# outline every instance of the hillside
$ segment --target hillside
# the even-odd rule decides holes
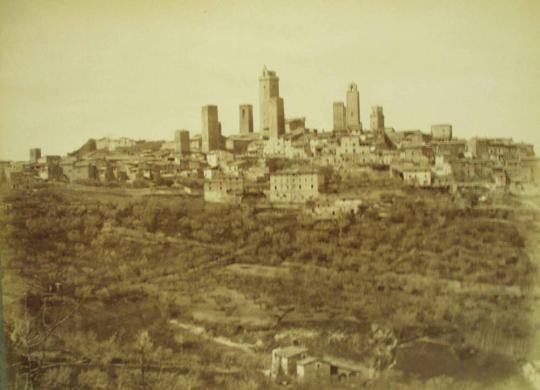
[[[3,192],[2,238],[3,286],[9,345],[10,375],[41,388],[109,388],[107,384],[128,389],[152,388],[235,389],[273,388],[262,373],[268,367],[271,349],[298,342],[321,354],[331,354],[363,362],[374,353],[368,341],[373,324],[391,331],[397,339],[396,366],[376,380],[365,384],[368,388],[404,388],[494,388],[497,383],[520,386],[519,365],[530,356],[536,322],[530,317],[537,281],[532,249],[538,234],[537,213],[499,206],[459,208],[447,195],[411,189],[396,199],[386,215],[368,207],[357,217],[331,221],[317,221],[290,211],[262,210],[245,207],[205,204],[202,200],[178,196],[107,196],[47,185],[29,195],[15,191]]]

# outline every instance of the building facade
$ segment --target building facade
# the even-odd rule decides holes
[[[448,141],[452,140],[452,125],[450,124],[437,124],[431,126],[431,132],[432,138],[433,140],[442,141]]]
[[[228,203],[237,204],[241,202],[244,191],[244,182],[242,177],[228,177],[224,176],[220,177],[219,176],[210,180],[205,180],[204,187],[204,199],[206,202],[219,203]]]
[[[301,203],[312,200],[316,200],[319,196],[319,192],[320,188],[324,182],[323,176],[316,171],[307,171],[303,172],[291,171],[285,171],[276,173],[270,175],[270,188],[269,197],[271,202],[280,202]]]

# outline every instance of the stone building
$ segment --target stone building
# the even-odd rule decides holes
[[[372,131],[377,131],[384,130],[385,128],[383,109],[383,107],[381,106],[373,106],[372,108],[372,112],[370,118],[370,127]]]
[[[242,177],[235,177],[219,176],[218,176],[210,180],[205,180],[204,187],[204,199],[206,202],[239,204],[241,202],[244,191],[244,181]]]
[[[395,147],[408,146],[418,146],[423,145],[428,142],[429,137],[420,130],[393,131],[390,129],[385,129],[385,133],[389,139]]]
[[[346,98],[347,103],[346,108],[346,126],[349,131],[358,131],[362,130],[362,125],[360,119],[360,111],[359,92],[356,83],[351,83],[347,91]]]
[[[296,375],[297,369],[297,362],[307,357],[307,348],[298,346],[290,346],[286,347],[282,347],[272,350],[272,356],[271,377],[275,379],[281,376],[292,376]]]
[[[270,374],[272,379],[291,378],[306,383],[331,383],[335,381],[348,381],[372,379],[376,377],[377,374],[375,370],[364,363],[329,355],[317,356],[312,356],[306,348],[299,346],[278,347],[272,351],[272,363]]]
[[[487,154],[489,159],[498,161],[503,162],[514,160],[519,160],[523,158],[533,157],[534,153],[533,146],[529,144],[524,144],[522,143],[518,144],[511,142],[509,143],[497,140],[492,140],[494,141],[489,142],[487,148]]]
[[[399,151],[400,153],[400,159],[405,162],[409,162],[419,164],[431,164],[434,160],[434,154],[433,147],[428,145],[409,145],[407,146],[402,146]]]
[[[467,140],[466,149],[466,156],[469,158],[479,158],[483,159],[487,158],[487,147],[489,143],[487,139],[483,138],[474,137]]]
[[[249,104],[244,104],[239,106],[239,130],[240,134],[248,134],[253,133],[253,106]]]
[[[452,125],[450,124],[436,124],[431,126],[431,135],[433,140],[440,141],[448,141],[452,140]]]
[[[505,170],[508,176],[509,181],[515,184],[538,183],[540,178],[540,167],[539,160],[534,157],[526,157],[519,160],[510,160],[505,162]]]
[[[243,135],[230,136],[225,139],[225,149],[235,154],[243,154],[247,153],[248,147],[251,143],[257,140],[251,133],[251,136]]]
[[[449,156],[455,158],[464,157],[467,149],[467,142],[464,140],[453,139],[455,140],[435,140],[431,143],[433,150],[434,154],[440,155],[444,155]]]
[[[299,158],[299,159],[308,157],[306,151],[304,147],[297,147],[293,145],[293,141],[289,139],[283,139],[271,138],[265,141],[265,143],[263,151],[263,155],[267,157],[282,157],[292,159]]]
[[[190,150],[190,135],[188,130],[176,130],[175,133],[175,152],[182,154],[189,154]]]
[[[41,149],[39,148],[31,148],[29,151],[29,161],[35,163],[41,158]]]
[[[477,159],[462,158],[458,159],[454,159],[450,160],[451,167],[454,180],[459,183],[472,182],[487,182],[491,181],[492,173],[495,166],[496,162],[486,159]]]
[[[235,160],[234,154],[229,151],[222,150],[218,150],[207,154],[206,156],[206,160],[209,166],[213,168],[218,167],[222,167],[227,164]]]
[[[260,112],[260,130],[263,132],[267,132],[271,138],[277,138],[285,132],[284,100],[279,95],[279,79],[274,71],[269,71],[265,66],[259,79],[259,90]]]
[[[267,107],[268,125],[268,134],[270,138],[277,138],[281,136],[285,133],[284,104],[283,98],[271,98],[268,103]]]
[[[432,171],[430,166],[424,165],[400,164],[391,166],[391,173],[392,173],[402,178],[404,183],[408,185],[422,187],[430,186],[432,183]]]
[[[194,152],[196,153],[201,152],[202,146],[202,138],[201,134],[197,134],[192,137],[190,137],[190,152]]]
[[[315,382],[320,383],[328,380],[331,376],[331,365],[323,360],[312,356],[309,356],[305,358],[298,361],[296,367],[296,374],[300,382]]]
[[[61,156],[45,156],[39,159],[38,164],[35,165],[38,170],[39,177],[44,180],[51,180],[60,179],[63,175],[61,164]]]
[[[285,133],[289,133],[293,132],[297,130],[305,129],[305,122],[306,118],[304,117],[301,117],[297,118],[292,118],[286,119],[285,124]]]
[[[333,105],[333,130],[336,131],[341,131],[346,130],[346,111],[345,104],[342,102],[334,102]]]
[[[323,175],[314,170],[307,170],[303,171],[293,170],[288,170],[279,172],[270,175],[270,186],[269,197],[271,202],[280,202],[301,203],[312,200],[316,200],[319,196],[320,187],[324,184],[324,179]]]
[[[74,162],[66,161],[61,164],[63,173],[69,180],[71,182],[81,180],[81,181],[90,180],[98,180],[98,170],[96,164],[86,161],[82,161]]]
[[[211,151],[221,149],[221,133],[220,124],[218,118],[218,107],[214,105],[207,105],[202,107],[202,141],[201,148],[203,153],[207,153]]]
[[[452,164],[449,162],[452,160],[449,156],[441,155],[436,155],[435,158],[435,162],[432,168],[432,171],[435,176],[440,177],[446,177],[452,175]]]
[[[336,149],[336,155],[341,158],[346,159],[349,157],[357,155],[365,155],[371,153],[371,145],[363,140],[357,136],[347,136],[339,139],[339,143]]]

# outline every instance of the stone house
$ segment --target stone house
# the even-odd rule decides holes
[[[346,158],[349,156],[368,154],[370,154],[372,148],[370,144],[360,139],[360,137],[349,136],[347,137],[342,137],[339,141],[339,143],[336,149],[336,154],[342,158]]]
[[[385,129],[386,134],[392,143],[395,147],[416,146],[424,145],[427,141],[428,142],[430,137],[426,134],[419,130],[392,131],[392,129]]]
[[[296,373],[299,381],[304,382],[311,381],[315,381],[319,383],[327,380],[330,376],[331,367],[330,364],[316,357],[309,356],[298,361],[296,367],[297,370]]]
[[[314,200],[318,198],[320,189],[324,183],[324,176],[315,170],[298,171],[296,170],[287,170],[285,171],[277,172],[270,175],[270,183],[269,198],[271,202],[281,202],[302,203],[310,200]]]
[[[297,372],[297,362],[307,357],[307,348],[298,346],[288,346],[286,347],[282,347],[272,350],[272,356],[271,377],[274,379],[283,376],[294,376]]]
[[[326,355],[319,357],[311,356],[306,348],[298,346],[279,347],[272,351],[272,364],[270,372],[271,378],[275,380],[285,377],[292,378],[304,383],[322,383],[337,380],[341,381],[356,378],[374,378],[376,375],[375,370],[363,363],[349,360],[334,356]]]
[[[304,147],[298,147],[293,145],[293,141],[289,139],[279,138],[272,138],[264,142],[265,143],[263,151],[263,155],[269,157],[283,157],[291,159],[298,158],[306,158],[307,154]]]
[[[98,180],[98,170],[96,164],[88,161],[80,161],[74,162],[66,161],[61,164],[63,173],[68,179],[71,182],[79,180]]]
[[[434,158],[433,147],[426,145],[407,145],[409,146],[403,146],[400,150],[399,160],[403,161],[410,162],[417,164],[431,164]]]
[[[423,187],[430,186],[432,183],[432,172],[430,166],[406,165],[393,165],[390,170],[391,174],[401,177],[404,183],[409,185]]]
[[[448,140],[446,141],[438,141],[432,143],[433,151],[435,155],[444,155],[456,158],[464,157],[467,149],[467,142],[464,140]]]
[[[242,200],[244,192],[244,179],[241,177],[227,177],[219,177],[209,180],[205,180],[204,185],[204,199],[206,202],[239,204]]]

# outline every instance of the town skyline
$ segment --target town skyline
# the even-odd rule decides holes
[[[224,135],[238,133],[238,105],[252,104],[256,132],[259,121],[257,77],[263,65],[278,71],[286,118],[306,116],[307,127],[332,131],[332,103],[343,99],[343,92],[351,81],[359,88],[361,118],[368,119],[372,106],[384,106],[387,125],[397,130],[420,129],[427,132],[434,123],[452,123],[456,137],[509,137],[540,147],[540,136],[535,130],[540,114],[534,109],[540,102],[538,87],[540,56],[533,43],[540,37],[540,30],[533,23],[539,7],[531,2],[519,2],[508,11],[499,2],[492,6],[492,15],[483,19],[480,30],[473,17],[481,12],[482,6],[459,4],[451,8],[436,8],[423,1],[405,10],[390,0],[384,8],[375,12],[366,3],[354,7],[358,12],[348,17],[346,5],[330,10],[326,21],[319,17],[321,4],[307,7],[305,2],[293,7],[290,15],[270,24],[260,6],[240,3],[225,8],[214,3],[171,5],[154,8],[142,5],[127,9],[119,3],[110,6],[58,3],[48,11],[38,4],[7,2],[3,4],[1,82],[0,159],[26,160],[29,147],[41,147],[46,154],[67,154],[88,139],[108,136],[138,139],[170,139],[174,129],[188,129],[191,134],[201,133],[200,106],[217,104]],[[297,26],[289,22],[300,15],[327,28],[331,35],[308,23]],[[215,52],[223,61],[204,61],[203,52]],[[202,39],[187,38],[182,32],[194,27]],[[387,34],[374,29],[377,24],[396,27]],[[182,12],[191,17],[183,23],[173,19]],[[518,35],[521,46],[505,34],[509,30]],[[113,11],[125,11],[125,19],[115,20]],[[26,28],[33,23],[40,35],[30,34]],[[354,30],[346,24],[355,17],[359,18]],[[278,2],[272,13],[278,13],[285,5]],[[46,21],[37,21],[43,11],[50,17]],[[83,18],[81,10],[94,17],[94,21]],[[219,31],[227,32],[227,40],[216,36]],[[369,36],[374,31],[378,31],[376,43]],[[161,38],[166,38],[161,45],[150,47]],[[376,61],[365,61],[367,51]],[[447,14],[447,23],[440,23],[440,17]],[[240,57],[227,62],[233,52]],[[434,33],[437,39],[427,38],[426,33]],[[253,33],[249,40],[243,29]],[[471,42],[457,42],[467,36]],[[434,20],[424,19],[429,13]],[[296,31],[305,32],[303,39]]]

